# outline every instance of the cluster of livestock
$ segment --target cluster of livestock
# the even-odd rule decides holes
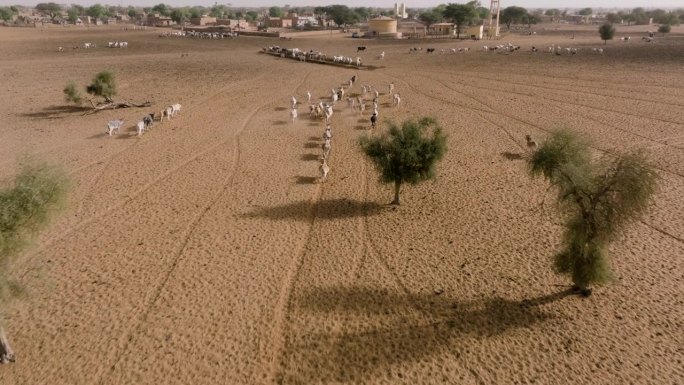
[[[304,62],[309,61],[324,63],[340,64],[361,67],[362,65],[362,61],[360,57],[353,58],[347,56],[327,55],[319,51],[315,51],[312,49],[308,51],[304,51],[298,48],[291,49],[278,46],[270,46],[268,47],[263,47],[261,52],[277,55],[283,58],[290,58]]]
[[[159,113],[151,113],[144,116],[141,120],[136,123],[137,136],[141,136],[145,131],[150,129],[154,121],[156,116],[159,116],[159,121],[162,122],[165,117],[169,120],[180,112],[181,108],[181,104],[173,104],[160,111]],[[110,136],[121,133],[119,132],[124,123],[124,119],[118,119],[116,120],[108,121],[106,127],[106,133]]]
[[[128,46],[128,42],[124,41],[118,42],[108,42],[108,48],[127,48]],[[77,49],[81,48],[86,49],[92,49],[97,48],[97,44],[89,42],[85,42],[82,46],[73,46],[72,49]],[[66,48],[60,45],[57,49],[58,52],[63,52]]]
[[[449,52],[453,54],[458,53],[465,53],[470,51],[470,48],[466,47],[465,47],[460,48],[441,49],[438,51],[442,54],[449,53]],[[409,54],[414,53],[418,53],[423,51],[423,47],[412,47],[410,48],[409,49]],[[428,55],[429,54],[437,52],[437,48],[426,48],[425,51]]]
[[[319,167],[319,181],[322,182],[326,180],[331,167],[327,164],[332,146],[332,129],[331,124],[334,108],[338,102],[346,100],[349,110],[356,111],[362,116],[366,110],[366,102],[372,102],[372,113],[370,117],[370,124],[369,129],[375,128],[379,118],[379,104],[380,92],[377,88],[370,84],[366,84],[362,85],[360,94],[356,96],[346,96],[358,80],[357,75],[353,75],[346,84],[337,88],[331,88],[329,98],[320,98],[317,102],[312,100],[312,94],[308,90],[305,95],[309,109],[309,117],[313,120],[324,120],[325,124],[325,128],[323,136],[321,163]],[[387,89],[393,106],[398,107],[401,102],[401,97],[399,93],[395,92],[395,87],[394,83],[390,83]],[[299,115],[297,107],[299,103],[296,97],[292,96],[290,103],[290,116],[294,124],[297,120]],[[365,99],[368,94],[369,98]]]
[[[159,34],[159,37],[183,37],[199,39],[203,39],[216,40],[237,38],[239,36],[238,32],[225,31],[217,32],[196,31],[182,31],[166,32]]]
[[[124,41],[115,41],[113,42],[108,42],[108,48],[127,48],[128,46],[128,42]]]

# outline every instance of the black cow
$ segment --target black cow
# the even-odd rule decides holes
[[[360,51],[364,51],[366,50],[366,46],[357,46],[357,54]]]
[[[435,48],[428,48],[426,49],[427,53],[431,53],[435,52]]]

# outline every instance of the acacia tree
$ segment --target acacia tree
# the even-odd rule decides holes
[[[664,24],[659,27],[658,32],[663,34],[672,32],[671,31],[671,26],[668,24]]]
[[[528,14],[526,9],[521,7],[511,6],[504,9],[501,14],[501,21],[506,24],[508,29],[510,29],[511,24],[515,23],[516,24],[522,22],[523,18]]]
[[[148,107],[152,104],[148,101],[141,103],[134,103],[126,101],[115,102],[112,98],[116,95],[116,86],[115,77],[113,73],[109,71],[102,71],[94,77],[91,84],[86,87],[86,93],[105,99],[96,104],[92,99],[87,99],[92,106],[92,110],[87,111],[85,114],[92,113],[105,109],[110,109],[136,107]],[[83,99],[71,80],[63,90],[66,101],[80,105]]]
[[[432,25],[439,22],[443,19],[444,15],[439,10],[435,8],[422,13],[418,16],[421,21],[425,24],[428,30],[429,30]]]
[[[399,193],[402,183],[416,184],[422,181],[434,178],[436,162],[441,159],[446,151],[446,138],[436,120],[427,116],[417,121],[411,119],[404,121],[400,127],[389,121],[389,131],[378,137],[371,138],[365,137],[360,138],[360,144],[363,151],[380,171],[380,180],[384,183],[394,183],[394,189],[395,195],[392,204],[400,205]],[[431,130],[431,135],[426,134],[427,130]]]
[[[45,227],[57,209],[63,207],[68,183],[64,173],[60,170],[45,164],[26,159],[21,162],[19,173],[15,178],[13,187],[0,189],[0,311],[6,306],[10,299],[15,297],[21,291],[19,286],[9,279],[9,270],[22,249],[26,247],[37,232]],[[10,346],[2,324],[0,324],[0,363],[14,362],[14,352]]]
[[[37,4],[35,8],[49,17],[53,20],[62,14],[62,6],[53,2],[47,3],[41,3]]]
[[[456,26],[457,38],[460,38],[460,33],[464,25],[468,25],[478,16],[472,3],[464,4],[448,4],[444,11],[444,17],[451,20]]]
[[[607,40],[612,40],[614,36],[615,32],[615,29],[611,23],[605,23],[600,27],[599,28],[599,33],[601,37],[602,40],[604,40],[604,44],[607,44]]]
[[[587,144],[568,131],[560,130],[553,133],[528,160],[529,171],[534,176],[541,175],[559,191],[557,199],[560,210],[566,217],[562,249],[555,257],[555,267],[558,272],[572,276],[575,290],[586,296],[591,294],[590,284],[606,282],[612,276],[607,259],[608,244],[632,221],[637,219],[647,208],[657,186],[657,174],[648,164],[642,152],[633,152],[592,161]]]
[[[107,103],[111,103],[113,101],[112,98],[116,93],[116,86],[115,77],[113,73],[109,71],[102,71],[96,75],[92,82],[86,89],[87,93],[91,94],[95,96],[103,97]]]

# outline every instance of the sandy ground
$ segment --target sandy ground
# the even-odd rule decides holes
[[[263,38],[210,41],[158,38],[154,31],[1,28],[0,33],[0,138],[0,180],[13,176],[18,154],[30,153],[65,167],[74,182],[68,209],[15,268],[14,275],[29,290],[28,298],[3,310],[9,336],[18,355],[16,363],[0,367],[0,384],[425,384],[684,384],[684,40],[681,28],[649,45],[641,41],[642,29],[620,30],[635,37],[629,44],[613,41],[604,46],[593,31],[578,32],[573,41],[568,30],[542,29],[537,36],[510,36],[505,39],[524,47],[513,55],[483,53],[476,42],[363,41],[369,48],[361,57],[376,69],[355,71],[256,54],[261,47],[275,44],[354,56],[358,41],[334,35],[287,41]],[[587,299],[564,295],[570,280],[553,272],[551,262],[561,231],[546,183],[528,178],[523,161],[503,156],[524,153],[526,133],[542,141],[550,129],[566,126],[592,139],[597,154],[633,147],[647,148],[661,176],[661,187],[650,212],[611,247],[616,279]],[[318,99],[354,75],[384,91],[391,81],[403,98],[400,108],[391,108],[389,96],[381,95],[380,118],[396,120],[426,115],[436,116],[448,134],[449,153],[438,168],[438,180],[402,190],[403,206],[390,208],[392,189],[377,182],[377,175],[356,145],[368,122],[342,104],[333,117],[333,146],[328,183],[314,183],[324,124],[308,119],[305,104],[296,123],[290,123],[288,105],[293,94],[303,101],[307,89]],[[84,85],[103,68],[116,72],[120,98],[153,102],[155,108],[109,111],[86,116],[65,106],[61,90],[69,79]],[[141,116],[175,102],[183,104],[180,116],[137,138],[131,130]],[[529,53],[530,46],[545,47],[553,43],[582,49],[577,56]],[[475,49],[467,54],[408,55],[411,46]],[[110,138],[104,134],[105,121],[121,117],[127,122],[123,134]],[[98,49],[56,51],[88,41],[98,44]],[[111,40],[128,40],[129,49],[102,49]],[[591,47],[604,47],[605,55],[590,54]],[[374,59],[381,50],[387,52],[385,61]]]

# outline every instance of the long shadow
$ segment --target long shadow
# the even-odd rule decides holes
[[[283,107],[277,107],[273,110],[278,111],[284,111],[288,109],[284,107]]]
[[[306,161],[316,161],[320,160],[321,156],[320,154],[316,154],[309,153],[305,154],[302,154],[300,158],[301,160]]]
[[[297,369],[287,368],[283,374],[284,383],[298,383],[305,381],[312,383],[362,383],[374,376],[374,372],[385,372],[399,362],[419,362],[448,348],[453,351],[467,339],[483,340],[503,333],[509,330],[532,326],[551,317],[538,306],[564,298],[572,292],[566,291],[521,302],[500,298],[493,298],[470,302],[460,302],[447,296],[423,295],[406,295],[368,288],[352,287],[314,288],[300,296],[296,303],[303,310],[351,320],[356,315],[361,319],[372,317],[383,317],[382,327],[374,327],[352,332],[322,333],[306,335],[304,339],[292,341],[286,348],[286,356],[296,356]],[[417,310],[430,314],[430,321],[413,320],[405,314]]]
[[[296,180],[296,184],[314,184],[316,183],[318,179],[317,177],[305,176],[298,176]]]
[[[320,143],[312,142],[307,142],[306,144],[305,142],[304,148],[310,149],[315,148],[320,148],[321,144]]]
[[[385,210],[387,206],[369,202],[364,202],[347,199],[334,199],[330,200],[323,200],[318,202],[302,201],[284,205],[272,207],[262,207],[244,215],[245,217],[256,218],[266,218],[276,220],[282,220],[293,219],[305,221],[310,221],[310,210],[312,205],[315,205],[317,219],[328,220],[351,218],[366,215],[375,215],[379,214]],[[297,183],[305,178],[310,178],[300,176]]]
[[[96,139],[110,136],[107,134],[109,133],[104,132],[103,133],[95,134],[91,136],[87,137],[87,139]]]
[[[43,110],[38,112],[23,113],[17,114],[20,116],[32,118],[43,119],[60,119],[66,117],[75,113],[80,113],[91,110],[91,107],[81,106],[65,105],[63,106],[52,106],[44,108]]]
[[[310,136],[308,139],[308,140],[313,141],[318,141],[322,140],[322,137],[320,136]]]
[[[502,157],[503,157],[508,160],[520,160],[524,159],[524,158],[523,154],[510,152],[508,151],[506,151],[501,153]]]
[[[287,121],[279,120],[275,121],[274,120],[273,125],[279,126],[286,125],[289,123]]]
[[[355,128],[353,129],[358,130],[367,130],[368,127],[364,125],[357,125],[353,127]]]

